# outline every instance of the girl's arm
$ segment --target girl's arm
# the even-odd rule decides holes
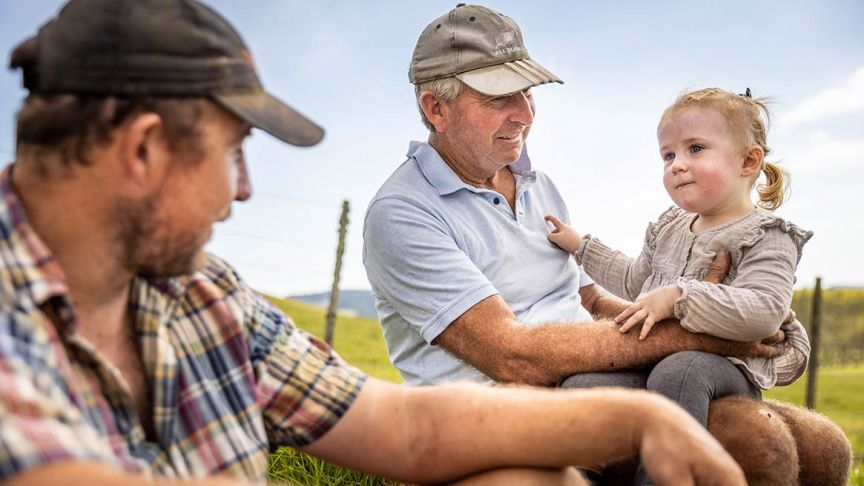
[[[578,249],[574,254],[577,260],[592,279],[617,297],[631,301],[635,300],[640,294],[645,282],[653,272],[653,263],[658,237],[665,228],[687,215],[686,211],[673,206],[660,215],[657,221],[650,224],[646,230],[642,252],[636,259],[632,258],[603,244],[599,239],[586,235],[581,241]]]
[[[798,245],[786,233],[776,230],[768,230],[764,237],[743,253],[739,262],[737,276],[729,285],[713,284],[692,280],[679,279],[678,283],[683,295],[675,302],[674,315],[680,320],[683,327],[691,331],[705,333],[731,340],[750,341],[762,339],[775,333],[787,315],[791,304],[794,275],[800,252]]]
[[[640,294],[645,281],[651,274],[654,248],[646,242],[640,255],[634,259],[621,252],[610,248],[596,238],[587,235],[583,238],[579,249],[574,255],[585,271],[596,283],[616,296],[620,298],[632,301]]]

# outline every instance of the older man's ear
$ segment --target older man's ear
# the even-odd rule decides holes
[[[420,96],[419,101],[421,108],[429,122],[435,127],[435,131],[440,133],[446,131],[445,113],[448,108],[445,103],[440,100],[430,91],[424,91]]]

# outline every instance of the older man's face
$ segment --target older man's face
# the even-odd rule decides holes
[[[477,169],[491,174],[516,161],[521,153],[525,137],[533,120],[535,110],[533,98],[530,89],[505,96],[490,97],[465,86],[459,96],[451,103],[446,115],[446,126],[443,134],[447,137],[450,146],[457,150]]]

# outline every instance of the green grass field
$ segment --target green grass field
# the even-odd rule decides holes
[[[841,427],[850,439],[857,458],[849,483],[854,486],[864,486],[864,400],[864,364],[851,366],[822,368],[817,379],[817,411],[829,417]],[[373,319],[339,316],[334,333],[334,347],[340,355],[372,376],[393,382],[401,382],[399,375],[388,361],[385,346],[378,323]],[[271,455],[270,480],[274,482],[289,482],[318,486],[337,484],[351,486],[386,484],[396,484],[327,464],[291,449],[284,448]],[[301,303],[276,299],[270,299],[295,320],[298,326],[320,337],[324,336],[325,314],[321,309]],[[766,397],[803,405],[805,400],[806,380],[802,380],[792,386],[773,389],[766,393]]]

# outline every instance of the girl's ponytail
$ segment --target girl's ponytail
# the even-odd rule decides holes
[[[784,202],[787,183],[787,172],[775,164],[763,160],[762,171],[766,178],[765,182],[758,185],[757,190],[760,199],[759,206],[764,209],[771,211],[778,209]]]

